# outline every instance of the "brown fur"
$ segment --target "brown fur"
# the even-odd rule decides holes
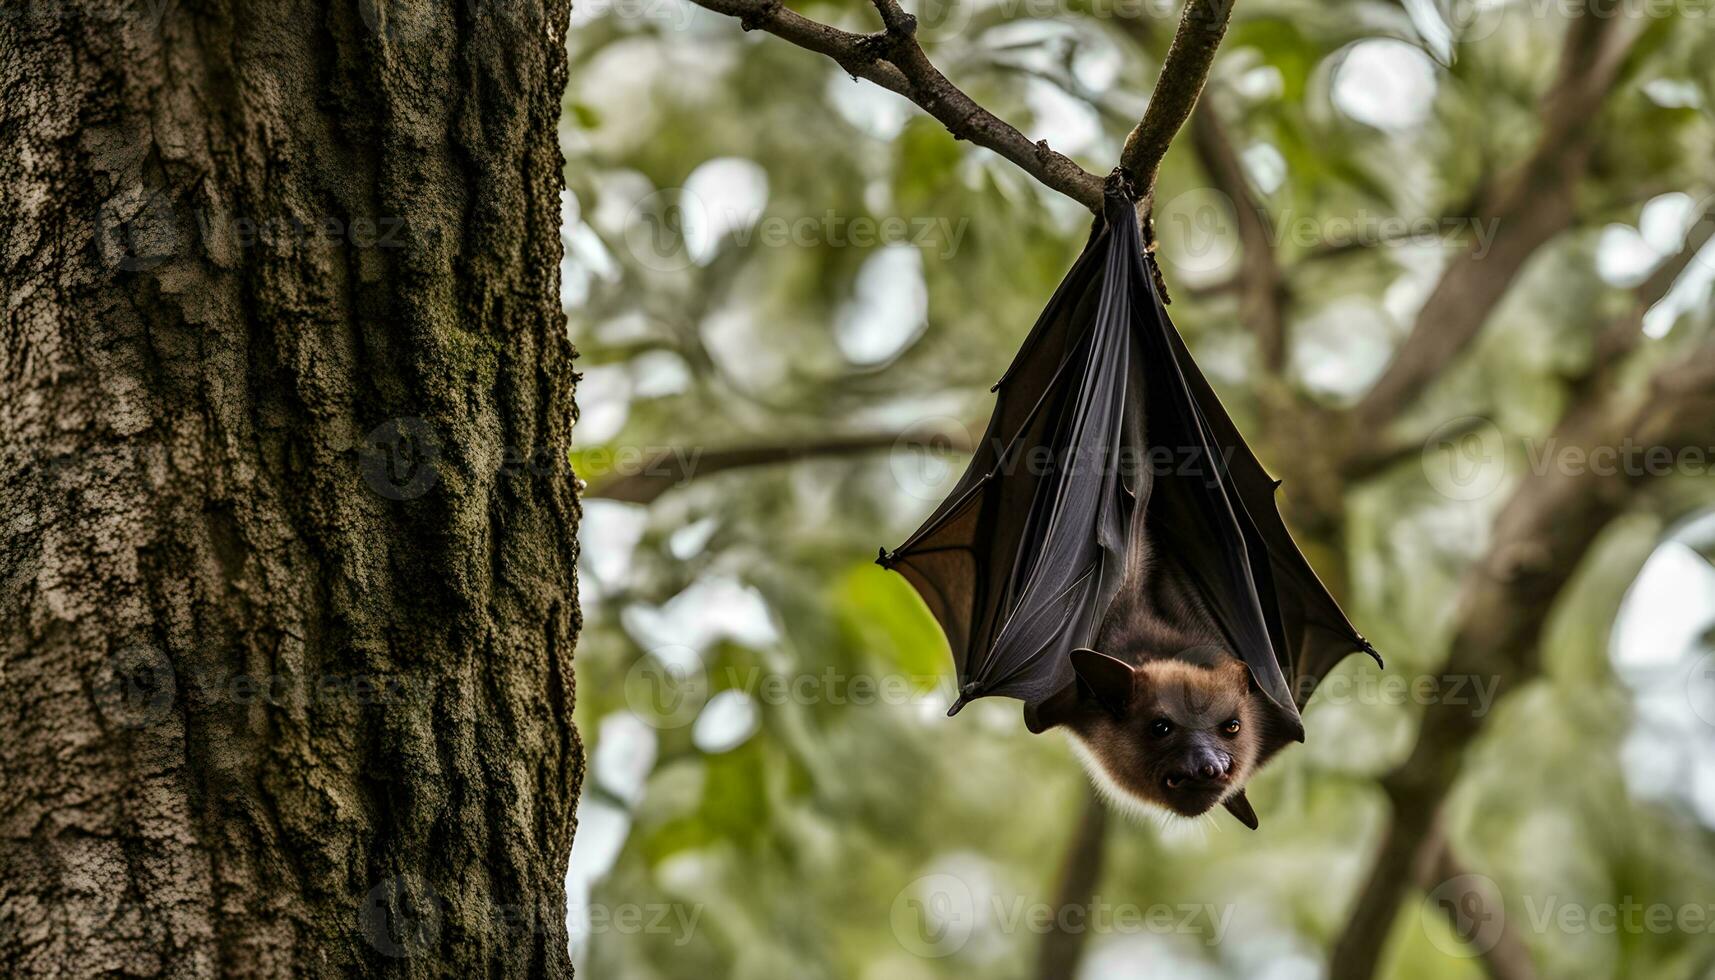
[[[1229,657],[1212,668],[1170,659],[1148,660],[1134,668],[1129,698],[1118,712],[1099,704],[1072,713],[1065,722],[1107,776],[1108,786],[1139,802],[1155,805],[1185,816],[1198,816],[1241,791],[1256,767],[1265,715],[1251,686],[1248,672],[1239,660]],[[1194,772],[1199,764],[1215,759],[1212,776]],[[1233,720],[1238,722],[1237,734],[1224,730]],[[1159,722],[1167,722],[1167,733],[1158,735]]]
[[[1081,650],[1072,654],[1078,682],[1026,713],[1033,732],[1064,725],[1084,746],[1099,784],[1127,799],[1187,816],[1199,816],[1221,803],[1254,829],[1257,817],[1244,797],[1244,786],[1258,766],[1265,727],[1273,717],[1243,662],[1228,649],[1224,636],[1192,582],[1170,555],[1157,554],[1139,507],[1122,586],[1097,635],[1097,651]],[[1237,720],[1237,733],[1224,730]],[[1147,499],[1148,478],[1140,488]]]

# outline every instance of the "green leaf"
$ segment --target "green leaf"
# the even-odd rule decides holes
[[[568,104],[568,109],[580,127],[586,129],[594,129],[599,127],[601,123],[600,113],[593,107],[585,103],[579,102],[572,102]]]
[[[887,660],[909,675],[927,676],[946,669],[950,662],[946,641],[940,628],[920,598],[902,576],[869,563],[849,568],[832,589],[832,604],[843,628],[857,634],[863,648]]]

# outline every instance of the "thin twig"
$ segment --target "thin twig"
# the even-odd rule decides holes
[[[1206,82],[1216,50],[1224,36],[1235,0],[1187,0],[1176,34],[1166,56],[1144,116],[1128,136],[1121,153],[1120,166],[1130,174],[1142,196],[1146,210],[1152,198],[1159,167],[1170,144],[1191,113]]]
[[[583,497],[649,504],[666,492],[720,472],[810,460],[862,455],[901,445],[934,442],[952,454],[968,454],[973,448],[968,428],[950,425],[944,432],[886,432],[716,448],[684,447],[657,451],[624,472],[603,478],[596,475]]]
[[[986,110],[944,77],[926,58],[915,38],[915,18],[902,12],[882,15],[892,20],[884,31],[872,34],[856,34],[813,21],[786,8],[777,0],[691,0],[707,10],[739,18],[746,30],[759,29],[832,59],[853,76],[867,79],[908,99],[944,125],[952,135],[997,152],[1044,185],[1075,200],[1094,211],[1101,206],[1103,180],[1048,146],[1046,141],[1033,143],[1013,126]]]
[[[934,67],[916,38],[916,19],[901,8],[897,0],[873,0],[885,27],[880,33],[856,34],[811,20],[786,8],[779,0],[691,0],[703,8],[739,19],[746,30],[759,29],[831,58],[854,77],[865,78],[908,99],[944,125],[953,136],[995,151],[1044,185],[1096,211],[1101,207],[1104,180],[1041,141],[1034,142],[970,98]],[[1127,138],[1120,161],[1147,204],[1163,155],[1195,105],[1230,16],[1232,0],[1188,0],[1176,35],[1143,118]]]

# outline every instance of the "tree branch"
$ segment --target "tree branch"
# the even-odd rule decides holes
[[[1540,673],[1539,642],[1554,601],[1602,531],[1627,505],[1632,487],[1655,473],[1655,467],[1557,467],[1551,466],[1528,474],[1497,516],[1488,555],[1465,575],[1446,674],[1495,677],[1499,696]],[[1367,881],[1353,905],[1352,918],[1333,949],[1330,980],[1368,980],[1374,972],[1425,839],[1457,775],[1460,758],[1484,723],[1465,706],[1439,702],[1426,708],[1412,755],[1381,780],[1393,810]],[[1658,371],[1642,404],[1630,409],[1617,389],[1574,403],[1554,429],[1555,444],[1583,448],[1634,446],[1664,447],[1673,452],[1707,438],[1707,420],[1715,410],[1715,342],[1710,342],[1688,358]]]
[[[1043,184],[1099,212],[1104,180],[1041,141],[1033,143],[1018,130],[975,102],[934,67],[915,37],[916,19],[899,6],[898,0],[873,0],[885,26],[882,32],[859,35],[814,21],[786,8],[780,0],[690,0],[707,10],[739,18],[745,30],[759,29],[830,58],[855,77],[865,78],[908,99],[944,125],[953,136],[995,151]],[[1187,0],[1174,41],[1164,62],[1145,115],[1126,140],[1120,162],[1148,203],[1162,158],[1197,101],[1229,19],[1233,0]]]
[[[862,77],[907,98],[944,125],[953,136],[993,150],[1048,187],[1070,197],[1094,211],[1101,207],[1103,179],[1089,172],[1064,155],[1050,149],[1045,141],[1033,143],[1018,130],[988,111],[955,86],[931,64],[915,38],[916,19],[900,10],[895,0],[882,13],[886,29],[876,34],[855,34],[813,21],[786,8],[779,0],[691,0],[707,10],[739,18],[746,30],[760,29],[812,51],[828,56],[854,77]]]
[[[1633,19],[1613,10],[1594,12],[1586,4],[1568,28],[1554,82],[1542,101],[1544,129],[1529,157],[1481,196],[1478,214],[1494,219],[1497,231],[1486,256],[1471,248],[1453,259],[1416,317],[1414,328],[1380,378],[1353,410],[1354,430],[1362,439],[1381,437],[1387,428],[1476,336],[1523,266],[1539,247],[1574,223],[1574,193],[1588,166],[1597,128],[1590,123],[1618,79],[1620,65],[1638,34]]]
[[[1174,38],[1166,56],[1144,116],[1128,136],[1122,150],[1120,166],[1131,175],[1147,209],[1152,201],[1159,166],[1174,138],[1191,114],[1206,82],[1215,52],[1225,34],[1235,0],[1187,0]]]
[[[1061,921],[1061,910],[1090,904],[1099,883],[1106,856],[1108,815],[1107,807],[1092,789],[1087,789],[1083,813],[1067,847],[1056,892],[1055,922]],[[1074,976],[1090,929],[1082,928],[1068,931],[1057,929],[1044,933],[1038,951],[1036,976],[1044,980],[1057,980]]]
[[[1501,927],[1491,946],[1478,954],[1489,980],[1536,980],[1537,975],[1533,959],[1514,922],[1505,918],[1503,909],[1500,915],[1491,917],[1484,921],[1500,921]],[[1470,873],[1453,855],[1445,832],[1445,814],[1438,817],[1429,836],[1419,850],[1415,877],[1418,887],[1426,893],[1432,893],[1442,884],[1462,877]],[[1456,907],[1446,909],[1456,935],[1461,934],[1469,927],[1470,915]],[[1462,896],[1465,901],[1482,904],[1484,896],[1474,890]]]
[[[875,433],[760,444],[708,450],[682,447],[657,451],[607,478],[597,477],[583,495],[586,499],[603,499],[649,504],[665,493],[700,478],[727,471],[815,459],[854,456],[887,449],[919,434],[914,430],[908,433]],[[968,432],[956,426],[944,432],[927,434],[952,453],[969,453],[972,448]]]
[[[1256,334],[1261,363],[1268,374],[1279,375],[1284,368],[1286,357],[1286,281],[1275,254],[1272,224],[1264,207],[1252,189],[1242,163],[1228,136],[1213,104],[1206,101],[1198,104],[1191,118],[1191,142],[1211,183],[1232,201],[1240,237],[1241,267],[1238,277],[1240,320]]]

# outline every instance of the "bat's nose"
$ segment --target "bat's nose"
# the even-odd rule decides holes
[[[1191,779],[1205,781],[1222,780],[1228,776],[1232,767],[1232,757],[1225,752],[1209,749],[1202,749],[1189,757],[1185,768],[1173,774],[1177,780],[1170,776],[1169,787],[1176,787],[1178,783]]]

